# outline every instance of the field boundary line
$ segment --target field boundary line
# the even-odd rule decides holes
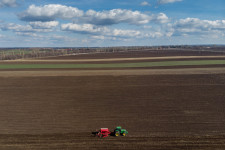
[[[52,77],[57,76],[118,76],[137,75],[172,75],[199,74],[225,74],[225,67],[220,67],[216,68],[192,68],[172,69],[138,69],[118,70],[78,70],[54,71],[27,71],[0,71],[0,77],[35,77],[48,76]]]
[[[55,59],[49,60],[51,59],[42,59],[44,60],[36,59],[28,59],[12,60],[4,60],[1,62],[96,62],[107,61],[105,62],[112,61],[122,61],[143,60],[156,60],[171,59],[183,59],[206,58],[225,58],[225,56],[168,56],[166,57],[145,57],[129,58],[114,58],[98,59],[71,59],[65,60]]]

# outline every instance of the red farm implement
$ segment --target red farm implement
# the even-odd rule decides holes
[[[101,128],[99,131],[95,132],[95,135],[101,138],[104,137],[106,137],[110,135],[111,133],[108,128]]]

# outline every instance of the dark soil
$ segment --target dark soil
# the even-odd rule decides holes
[[[58,134],[36,135],[0,135],[0,149],[5,150],[32,150],[36,149],[45,150],[55,150],[55,149],[59,150],[92,149],[103,150],[107,149],[114,150],[116,149],[121,150],[140,150],[138,149],[145,150],[204,150],[224,150],[225,144],[225,136],[197,136],[175,137],[125,137],[127,138],[121,137],[116,138],[114,137],[109,137],[102,139],[96,138],[98,137],[93,137],[86,133],[69,133],[65,134]]]
[[[196,150],[207,149],[225,149],[225,95],[224,91],[225,87],[225,74],[217,74],[209,75],[161,75],[139,76],[112,76],[70,77],[0,77],[1,88],[0,86],[0,148],[5,150],[26,149],[144,149],[161,150],[192,149]],[[108,137],[104,139],[100,139],[96,137],[92,137],[91,132],[102,127],[107,127],[112,130],[119,125],[127,129],[129,133],[127,137]]]

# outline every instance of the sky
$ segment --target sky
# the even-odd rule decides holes
[[[222,44],[225,43],[225,0],[134,0],[47,0],[0,0],[0,47],[99,47],[122,46],[147,46],[170,45]]]

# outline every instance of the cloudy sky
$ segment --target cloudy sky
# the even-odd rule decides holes
[[[47,0],[0,0],[0,47],[84,47],[107,46],[141,46],[164,45],[202,44],[225,44],[225,0],[134,0]]]

